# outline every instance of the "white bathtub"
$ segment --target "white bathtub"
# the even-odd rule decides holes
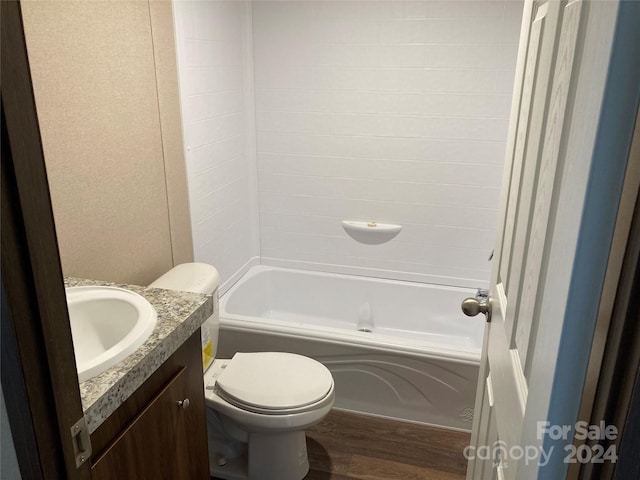
[[[310,356],[322,362],[332,371],[336,385],[336,408],[470,431],[484,326],[483,317],[469,318],[460,313],[461,300],[476,293],[469,289],[261,266],[253,268],[222,297],[220,304],[220,337],[218,354],[220,358],[231,357],[236,351],[286,351]]]

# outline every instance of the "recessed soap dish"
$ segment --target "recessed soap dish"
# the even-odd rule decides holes
[[[342,225],[347,234],[357,241],[364,244],[371,245],[381,244],[389,241],[399,234],[402,228],[400,225],[378,223],[374,221],[365,222],[361,221],[342,221]]]

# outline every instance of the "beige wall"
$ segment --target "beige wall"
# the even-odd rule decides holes
[[[127,2],[22,2],[25,31],[64,275],[138,284],[147,284],[175,264],[192,260],[193,256],[181,132],[171,6],[169,1],[131,1]]]

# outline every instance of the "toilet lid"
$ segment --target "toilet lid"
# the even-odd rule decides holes
[[[236,353],[217,380],[216,385],[220,393],[233,403],[266,410],[285,410],[312,404],[324,398],[332,388],[333,381],[330,371],[322,364],[310,358],[295,354],[278,352],[261,352],[259,353]]]

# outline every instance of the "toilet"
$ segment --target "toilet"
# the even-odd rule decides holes
[[[236,353],[232,359],[216,359],[219,323],[218,298],[217,290],[219,278],[218,272],[213,266],[202,263],[187,263],[176,266],[152,283],[151,287],[213,295],[215,313],[202,325],[203,365],[207,421],[210,475],[229,480],[300,480],[308,473],[309,467],[306,446],[305,429],[321,421],[331,411],[335,398],[333,378],[329,370],[318,361],[296,354],[280,352]]]

